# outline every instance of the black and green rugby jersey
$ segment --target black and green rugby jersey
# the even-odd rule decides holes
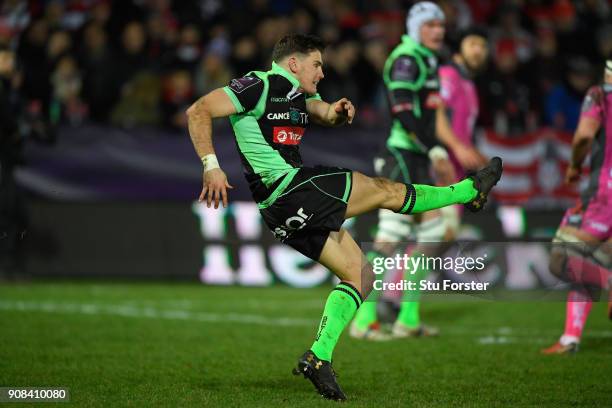
[[[404,149],[419,153],[426,153],[428,148],[436,144],[435,119],[437,109],[441,100],[437,58],[430,50],[416,42],[408,36],[404,35],[400,44],[396,46],[387,59],[383,71],[383,78],[387,91],[392,118],[392,125],[389,137],[387,141],[387,146]]]
[[[302,161],[299,151],[299,144],[308,124],[308,115],[305,102],[310,99],[320,99],[319,95],[306,95],[300,92],[298,80],[283,68],[273,61],[271,70],[265,72],[253,71],[241,78],[234,79],[224,89],[238,112],[230,116],[230,121],[235,134],[236,143],[242,162],[245,175],[254,198],[261,209],[271,205],[289,184],[302,165]]]

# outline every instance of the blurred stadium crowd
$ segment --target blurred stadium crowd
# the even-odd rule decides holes
[[[178,130],[186,127],[185,109],[199,96],[228,83],[231,78],[255,69],[267,70],[272,45],[283,35],[290,32],[316,33],[329,44],[324,57],[326,78],[318,88],[325,99],[334,100],[347,95],[359,109],[359,125],[366,126],[378,124],[387,117],[385,96],[380,73],[388,53],[405,31],[404,17],[412,2],[397,0],[356,1],[340,0],[233,0],[229,1],[211,0],[3,0],[0,7],[0,46],[4,53],[14,51],[17,57],[15,70],[0,69],[3,79],[0,88],[4,106],[18,103],[25,116],[42,119],[48,125],[96,122],[121,126],[160,125]],[[443,0],[438,2],[446,13],[448,46],[445,53],[448,58],[459,30],[475,24],[487,27],[490,35],[491,63],[477,81],[481,100],[480,124],[505,135],[518,134],[546,124],[570,132],[576,126],[581,100],[588,86],[600,80],[602,61],[612,53],[611,2],[606,0],[533,0]]]

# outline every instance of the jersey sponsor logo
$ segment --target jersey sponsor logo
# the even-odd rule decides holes
[[[292,124],[298,125],[304,125],[308,124],[308,114],[299,110],[295,108],[290,108],[290,112],[272,112],[267,114],[266,117],[269,120],[290,120]]]
[[[410,103],[405,102],[407,103],[399,103],[392,106],[392,113],[396,114],[404,111],[411,111],[413,107],[414,106]]]
[[[607,233],[610,227],[609,226],[602,223],[596,221],[588,220],[587,223],[590,227],[598,231],[605,233]]]
[[[290,118],[290,113],[288,112],[280,112],[278,113],[268,113],[266,116],[267,119],[272,120],[289,120]]]
[[[291,109],[289,113],[290,119],[292,124],[298,124],[300,120],[300,113],[302,113],[296,110],[292,109]]]
[[[309,215],[305,213],[302,206],[297,212],[295,216],[290,217],[286,219],[284,225],[277,226],[274,230],[273,233],[276,238],[282,241],[288,237],[293,231],[299,230],[303,228],[307,225],[307,221],[311,219],[314,214]]]
[[[271,97],[270,100],[270,102],[277,103],[285,103],[289,101],[288,98],[284,97]]]
[[[290,107],[290,111],[289,111],[291,123],[294,124],[300,124],[304,125],[308,124],[308,114],[294,107]]]
[[[230,83],[229,88],[233,90],[236,93],[240,93],[244,91],[252,86],[258,84],[262,80],[257,77],[248,76],[240,78],[232,79]]]
[[[393,65],[392,76],[392,80],[414,82],[416,79],[418,71],[418,68],[411,58],[398,58]]]
[[[305,128],[299,127],[273,127],[273,142],[276,143],[286,145],[298,145],[300,142],[304,134]]]
[[[437,109],[440,105],[442,101],[440,94],[437,92],[432,92],[428,94],[428,95],[425,102],[425,107],[429,109]]]

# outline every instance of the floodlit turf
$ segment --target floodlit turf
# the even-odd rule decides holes
[[[295,360],[311,343],[328,289],[301,290],[282,287],[266,288],[210,288],[195,284],[146,284],[40,283],[0,285],[0,386],[62,386],[71,389],[72,406],[87,407],[153,406],[186,407],[284,406],[299,407],[331,406],[317,395],[309,382],[290,374]],[[605,316],[605,303],[596,304],[589,320],[581,351],[573,356],[540,356],[539,349],[553,343],[563,326],[564,303],[431,302],[421,307],[426,321],[442,328],[442,338],[375,343],[356,342],[345,334],[335,352],[335,369],[353,407],[390,406],[609,406],[612,396],[612,324]]]

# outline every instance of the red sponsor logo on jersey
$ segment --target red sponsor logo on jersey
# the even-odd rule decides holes
[[[395,113],[399,113],[403,111],[410,111],[413,109],[413,105],[410,103],[400,103],[392,106],[392,113],[397,114]]]
[[[429,109],[437,109],[440,105],[442,101],[442,99],[439,93],[437,92],[432,92],[430,93],[429,93],[425,102],[425,107]]]
[[[301,127],[273,127],[273,142],[282,144],[287,145],[298,145],[304,133],[305,128]]]

